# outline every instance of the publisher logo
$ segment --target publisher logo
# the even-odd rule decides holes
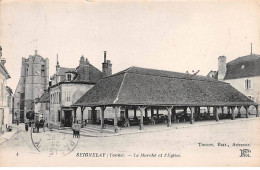
[[[240,153],[240,157],[252,157],[250,156],[251,150],[249,149],[240,149],[241,155]]]

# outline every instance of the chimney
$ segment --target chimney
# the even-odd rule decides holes
[[[106,51],[104,51],[104,63],[106,63]]]
[[[56,69],[56,73],[57,73],[60,67],[58,59],[58,55],[57,53],[57,58]]]
[[[79,62],[79,65],[86,65],[86,62],[84,56],[82,55]]]
[[[112,64],[110,60],[106,60],[106,51],[104,51],[104,62],[102,63],[102,67],[103,77],[104,77],[112,75]]]
[[[250,55],[252,55],[252,42],[251,45],[251,51]]]
[[[224,56],[219,56],[218,59],[218,80],[223,81],[225,77],[227,69],[226,66],[226,57]]]

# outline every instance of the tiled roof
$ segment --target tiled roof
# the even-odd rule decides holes
[[[225,106],[248,105],[257,105],[254,102],[227,83],[221,82],[207,77],[195,75],[190,75],[181,73],[166,71],[133,67],[108,77],[102,79],[92,88],[81,97],[74,105],[77,106],[100,106],[105,105],[109,106],[116,105],[136,105],[159,106],[167,106],[171,105],[178,106]]]
[[[72,68],[60,67],[57,73],[58,76],[65,76],[65,74],[66,72],[76,70]]]
[[[102,77],[103,73],[95,67],[93,65],[89,64],[87,65],[81,65],[76,68],[77,77],[76,78],[74,81],[75,82],[83,81],[95,83],[99,81]],[[89,74],[88,76],[86,75]]]
[[[227,71],[224,79],[226,80],[231,79],[241,78],[245,77],[249,77],[260,76],[260,55],[253,54],[251,55],[240,57],[228,63],[227,64]]]

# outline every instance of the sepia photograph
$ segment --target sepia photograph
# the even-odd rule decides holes
[[[0,0],[0,167],[7,167],[260,167],[260,120],[259,116],[260,92],[260,0],[254,0],[121,0]]]

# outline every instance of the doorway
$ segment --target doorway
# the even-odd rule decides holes
[[[64,123],[64,127],[71,127],[72,125],[72,118],[73,120],[72,115],[72,111],[70,110],[66,110],[68,111],[64,111],[65,116],[64,119],[65,117]]]

